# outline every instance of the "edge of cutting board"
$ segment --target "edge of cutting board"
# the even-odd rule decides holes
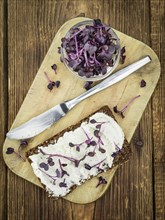
[[[130,107],[124,120],[122,120],[117,114],[115,117],[126,135],[127,140],[130,141],[143,113],[160,77],[160,63],[158,58],[154,51],[147,45],[125,34],[115,30],[121,40],[121,45],[126,45],[126,56],[127,54],[126,62],[123,66],[119,65],[118,70],[129,64],[139,59],[145,55],[150,55],[152,62],[138,71],[121,82],[95,95],[84,101],[77,106],[65,117],[56,124],[29,142],[27,150],[33,147],[67,127],[75,123],[93,112],[104,105],[109,105],[110,109],[117,104],[122,105],[130,99],[130,92],[133,96],[138,94],[134,91],[132,93],[131,86],[133,86],[141,95],[141,102],[138,100]],[[28,120],[32,117],[48,109],[54,105],[59,103],[65,99],[66,100],[76,96],[84,92],[83,85],[84,82],[76,78],[70,74],[63,64],[60,63],[58,54],[55,50],[60,44],[61,32],[65,33],[70,27],[78,22],[89,19],[90,18],[79,17],[70,20],[63,24],[57,33],[44,59],[32,84],[18,113],[11,128],[13,128]],[[97,177],[95,177],[78,187],[64,198],[75,203],[85,204],[93,202],[102,196],[108,188],[110,184],[117,167],[116,167],[100,175],[107,179],[108,184],[96,188],[97,181]],[[6,164],[13,173],[43,188],[38,179],[36,178],[28,161],[23,163],[15,157],[11,155],[7,155],[6,152],[7,147],[11,146],[17,149],[19,144],[18,141],[10,140],[6,138],[3,148],[3,156]],[[63,84],[61,87],[65,90],[66,94],[62,96],[59,92],[60,88],[53,97],[51,93],[49,98],[45,99],[44,107],[40,105],[46,92],[42,90],[46,87],[46,82],[43,75],[43,71],[48,71],[53,78],[54,74],[53,71],[49,68],[54,62],[57,63],[58,69],[58,73],[57,77],[60,77],[60,79]],[[146,88],[142,89],[136,85],[142,77],[146,80],[147,84]],[[35,99],[39,93],[40,96],[36,101],[36,106],[29,106],[30,110],[26,110],[27,106],[31,103],[31,99]],[[75,84],[74,89],[68,86],[67,82],[74,82]],[[35,91],[36,86],[40,86],[39,92],[35,95],[36,89]],[[63,75],[63,71],[65,73],[64,80],[67,76],[67,80],[62,81]],[[85,108],[87,103],[90,103],[90,109]],[[112,94],[117,90],[118,92],[115,98]],[[132,54],[132,49],[136,50],[137,54]],[[101,100],[97,103],[100,96]],[[38,112],[34,111],[34,107]],[[138,114],[136,113],[138,109]]]

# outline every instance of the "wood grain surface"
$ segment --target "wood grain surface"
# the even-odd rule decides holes
[[[8,123],[7,116],[7,111],[8,113],[7,104],[7,98],[8,100],[7,91],[7,84],[8,80],[7,75],[7,50],[6,52],[7,44],[7,25],[5,17],[6,15],[6,5],[5,1],[0,1],[0,113],[1,117],[0,122],[0,144],[2,147],[3,143],[3,139],[5,138],[5,134],[7,130],[7,121]],[[0,155],[0,173],[1,171],[0,180],[0,219],[6,219],[7,215],[7,170],[3,159],[2,152]]]
[[[160,63],[154,51],[145,44],[116,30],[115,31],[119,38],[122,46],[127,48],[127,58],[124,64],[119,64],[116,70],[128,65],[138,60],[147,55],[151,57],[151,62],[127,78],[116,84],[104,90],[85,100],[71,110],[66,116],[56,123],[50,128],[29,141],[29,145],[23,151],[36,147],[36,146],[49,138],[83,119],[101,107],[107,105],[108,105],[111,110],[116,105],[120,106],[124,105],[133,97],[140,94],[140,98],[133,103],[131,107],[127,111],[124,121],[119,115],[114,115],[119,124],[122,128],[128,141],[130,141],[151,96],[154,90],[160,76]],[[60,56],[57,50],[58,46],[60,46],[61,40],[72,26],[83,21],[89,20],[89,18],[77,17],[66,22],[61,26],[56,34],[46,55],[27,94],[23,103],[12,125],[12,128],[20,125],[33,117],[62,102],[65,100],[69,100],[84,92],[84,81],[79,79],[70,72],[60,61]],[[83,204],[90,203],[96,200],[102,196],[108,188],[116,169],[115,168],[101,175],[107,180],[107,184],[103,187],[96,188],[97,178],[92,178],[92,179],[76,189],[64,198],[70,201]],[[16,155],[14,154],[10,155],[6,154],[7,147],[12,146],[17,152],[19,145],[19,141],[11,140],[6,138],[3,148],[4,159],[7,165],[14,173],[27,180],[41,187],[43,187],[36,176],[34,174],[28,160],[24,163],[20,160],[16,160]],[[51,79],[60,80],[61,82],[60,88],[56,89],[51,92],[47,89],[47,81],[45,78],[44,72],[48,73]],[[53,63],[57,63],[57,75],[55,76],[54,71],[50,68]],[[144,88],[140,88],[140,82],[143,78],[147,82],[147,86]],[[22,151],[22,156],[26,153]],[[82,194],[84,190],[86,193]]]
[[[88,17],[100,17],[104,22],[109,23],[115,28],[147,44],[153,48],[161,60],[162,72],[161,79],[136,131],[132,142],[133,156],[130,162],[121,167],[117,171],[110,187],[104,196],[95,202],[87,205],[76,205],[64,200],[54,201],[48,198],[45,192],[32,184],[20,178],[8,170],[5,166],[1,155],[0,160],[1,169],[0,184],[0,218],[12,220],[23,219],[59,219],[115,219],[113,220],[133,219],[137,220],[142,219],[165,219],[165,144],[165,134],[164,130],[165,124],[165,118],[164,114],[165,106],[165,79],[164,75],[165,67],[165,48],[164,44],[165,10],[165,0],[114,0],[110,1],[106,0],[97,0],[93,1],[85,0],[78,0],[40,1],[0,0],[0,27],[1,31],[0,38],[0,70],[1,88],[0,108],[1,118],[0,131],[2,144],[5,132],[11,125],[33,80],[38,69],[49,47],[56,32],[65,21],[77,16],[78,14],[83,13]]]

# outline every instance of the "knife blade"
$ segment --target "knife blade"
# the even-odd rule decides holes
[[[50,127],[55,123],[61,118],[66,115],[66,113],[70,110],[76,105],[83,100],[116,83],[120,81],[128,76],[148,63],[151,62],[151,57],[147,56],[122,69],[118,71],[104,80],[103,81],[84,93],[79,96],[65,102],[57,105],[53,107],[47,111],[33,118],[20,126],[9,131],[6,135],[8,138],[13,139],[19,140],[24,139],[28,139],[33,137],[37,135]]]

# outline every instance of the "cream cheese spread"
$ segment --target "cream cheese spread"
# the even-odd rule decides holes
[[[120,126],[116,122],[113,118],[104,113],[98,112],[93,115],[86,121],[82,123],[79,127],[72,131],[67,132],[55,142],[50,144],[46,147],[42,146],[38,147],[38,153],[30,156],[29,157],[32,162],[31,165],[36,176],[40,179],[41,183],[45,185],[46,189],[51,196],[58,197],[64,196],[71,191],[71,188],[75,185],[81,185],[81,183],[88,179],[92,176],[96,176],[98,173],[103,172],[112,167],[115,154],[121,150],[124,143],[124,134]]]

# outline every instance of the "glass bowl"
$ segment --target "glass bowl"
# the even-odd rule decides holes
[[[96,81],[101,80],[109,76],[115,69],[118,66],[120,58],[121,49],[120,44],[120,40],[114,31],[108,26],[105,27],[110,29],[107,31],[111,34],[112,38],[112,39],[116,39],[112,42],[116,45],[116,52],[117,53],[113,54],[113,66],[111,67],[107,65],[107,72],[104,74],[100,74],[89,77],[83,76],[81,76],[68,65],[68,56],[66,51],[64,47],[61,47],[61,54],[63,62],[65,65],[69,70],[71,72],[76,76],[81,79],[85,81]],[[93,20],[85,20],[87,21],[80,22],[75,25],[71,27],[71,29],[66,33],[65,38],[69,38],[71,34],[71,30],[72,30],[76,28],[83,29],[86,25],[91,26],[93,25]]]

